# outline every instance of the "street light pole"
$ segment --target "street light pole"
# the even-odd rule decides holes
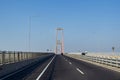
[[[32,18],[35,17],[40,17],[38,16],[29,16],[29,34],[28,32],[29,38],[28,37],[29,41],[28,42],[29,54],[32,54],[32,58],[33,57],[33,53],[31,53],[31,31],[32,25],[31,27],[32,23]]]
[[[29,35],[28,33],[29,37],[28,42],[29,53],[30,55],[31,47],[31,16],[29,16]],[[28,59],[28,55],[27,53],[27,57]]]

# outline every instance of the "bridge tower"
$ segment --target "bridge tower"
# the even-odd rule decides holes
[[[63,30],[65,29],[62,28],[57,28],[56,31],[56,53],[57,55],[59,51],[61,54],[62,56],[64,52],[64,34]],[[59,48],[59,46],[60,46],[60,47]]]

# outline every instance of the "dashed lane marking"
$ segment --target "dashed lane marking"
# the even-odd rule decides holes
[[[78,68],[75,69],[83,75],[85,74]]]
[[[70,61],[69,64],[72,64]]]

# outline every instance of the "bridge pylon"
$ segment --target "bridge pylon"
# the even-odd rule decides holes
[[[59,51],[60,52],[62,56],[64,53],[64,34],[63,30],[65,29],[62,28],[57,28],[56,31],[56,53],[57,55]],[[60,46],[60,47],[59,48],[59,46]]]

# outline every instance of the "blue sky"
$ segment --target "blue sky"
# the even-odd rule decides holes
[[[65,44],[65,50],[66,52],[70,52],[72,51],[77,52],[78,50],[83,51],[88,50],[86,51],[95,52],[95,51],[102,52],[110,52],[112,51],[111,47],[113,46],[117,47],[115,49],[117,52],[120,51],[120,36],[119,38],[120,30],[120,0],[0,0],[0,50],[13,50],[28,51],[28,36],[29,20],[29,16],[31,16],[32,17],[31,22],[32,29],[31,30],[31,50],[34,51],[46,51],[46,49],[52,49],[52,51],[55,47],[55,37],[56,33],[55,29],[58,27],[62,27],[64,28]]]

